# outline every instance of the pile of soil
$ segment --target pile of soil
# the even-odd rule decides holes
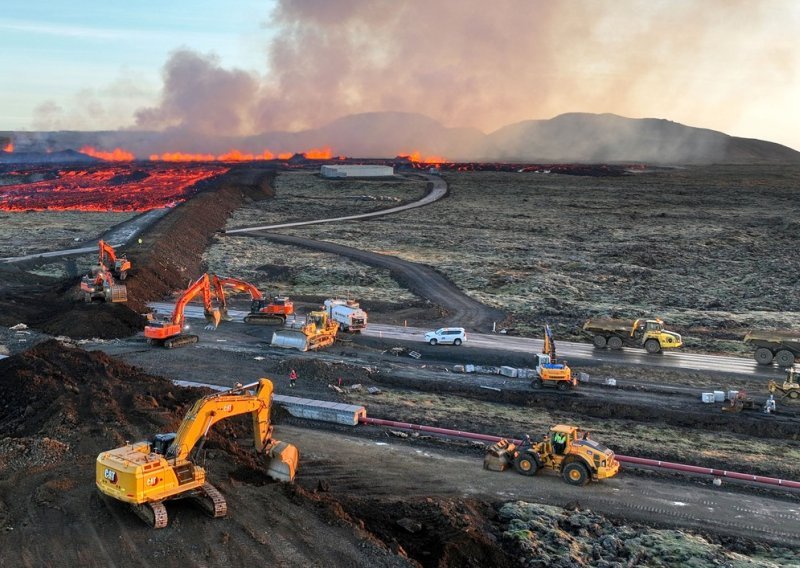
[[[84,303],[79,290],[79,278],[60,280],[34,275],[12,265],[0,265],[0,325],[8,327],[21,323],[55,336],[61,335],[77,339],[92,338],[110,339],[130,336],[143,329],[147,320],[140,315],[148,311],[147,303],[184,289],[204,271],[200,260],[214,233],[222,229],[230,213],[246,199],[266,199],[273,195],[271,184],[275,174],[273,170],[257,170],[234,168],[223,176],[203,182],[199,194],[178,206],[141,236],[142,243],[126,248],[125,252],[133,265],[126,282],[128,297],[127,303]]]

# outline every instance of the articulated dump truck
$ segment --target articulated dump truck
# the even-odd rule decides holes
[[[663,320],[657,319],[640,319],[632,320],[605,318],[595,318],[587,321],[582,329],[591,336],[595,347],[599,349],[608,348],[614,350],[619,350],[624,346],[644,348],[647,352],[653,354],[660,353],[664,349],[680,348],[683,344],[680,334],[663,329]]]
[[[780,367],[785,368],[793,366],[796,357],[800,355],[800,331],[779,330],[775,331],[762,331],[754,330],[747,333],[743,339],[744,343],[755,347],[754,358],[759,365],[768,365],[774,362]]]

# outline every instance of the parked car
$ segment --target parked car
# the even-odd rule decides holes
[[[465,329],[458,327],[454,327],[452,328],[441,328],[435,331],[432,331],[425,334],[425,341],[431,345],[444,344],[451,344],[458,346],[467,340]]]

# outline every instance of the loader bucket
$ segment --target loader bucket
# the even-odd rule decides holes
[[[127,289],[125,285],[115,285],[110,286],[110,301],[115,303],[120,302],[127,302]]]
[[[293,445],[281,441],[273,440],[273,445],[266,451],[267,475],[271,478],[280,481],[285,481],[289,482],[293,481],[298,467],[299,459],[299,453],[297,448]]]
[[[299,330],[282,329],[274,332],[271,341],[271,346],[291,349],[295,349],[301,351],[307,351],[309,346],[307,336]]]

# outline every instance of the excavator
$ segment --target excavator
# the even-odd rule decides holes
[[[164,528],[169,520],[164,501],[191,497],[209,516],[217,518],[227,515],[227,504],[223,495],[206,480],[206,470],[195,463],[210,429],[218,421],[245,414],[252,414],[255,453],[264,460],[268,477],[280,481],[293,481],[299,463],[299,452],[295,446],[273,439],[270,415],[274,385],[269,379],[261,378],[258,382],[205,396],[197,401],[187,414],[176,433],[156,434],[151,440],[138,442],[100,453],[96,461],[96,486],[102,494],[129,504],[135,513],[153,528]]]
[[[83,294],[85,303],[90,303],[94,300],[99,300],[116,303],[127,301],[127,287],[124,285],[116,284],[111,273],[102,266],[98,266],[91,271],[93,272],[82,277],[80,285],[80,289]]]
[[[114,276],[120,280],[124,281],[127,277],[127,273],[131,268],[131,262],[123,255],[117,256],[113,247],[101,239],[99,242],[99,265],[104,267],[109,271],[113,272]]]
[[[149,343],[162,345],[167,348],[178,347],[195,343],[199,340],[198,335],[182,334],[184,322],[184,311],[187,304],[199,294],[203,294],[204,314],[209,324],[206,328],[215,328],[219,325],[221,318],[220,310],[212,305],[212,287],[210,278],[208,274],[204,274],[200,278],[188,287],[179,298],[171,315],[165,319],[150,319],[144,330],[144,334]]]
[[[560,363],[557,361],[555,344],[549,325],[545,325],[545,333],[543,349],[542,353],[538,355],[536,368],[537,376],[533,379],[531,387],[540,388],[546,385],[555,385],[559,390],[564,391],[577,386],[577,379],[571,375],[571,368],[565,363]]]
[[[211,281],[217,296],[222,305],[222,318],[227,320],[227,305],[225,297],[225,287],[230,287],[237,291],[250,293],[251,299],[250,313],[243,318],[245,323],[264,325],[284,325],[288,316],[294,313],[293,303],[286,297],[281,296],[268,299],[252,284],[235,278],[211,275]]]
[[[306,323],[299,329],[284,328],[274,332],[270,346],[295,349],[302,351],[321,349],[334,343],[339,327],[339,323],[332,320],[326,310],[311,311],[306,317]]]

